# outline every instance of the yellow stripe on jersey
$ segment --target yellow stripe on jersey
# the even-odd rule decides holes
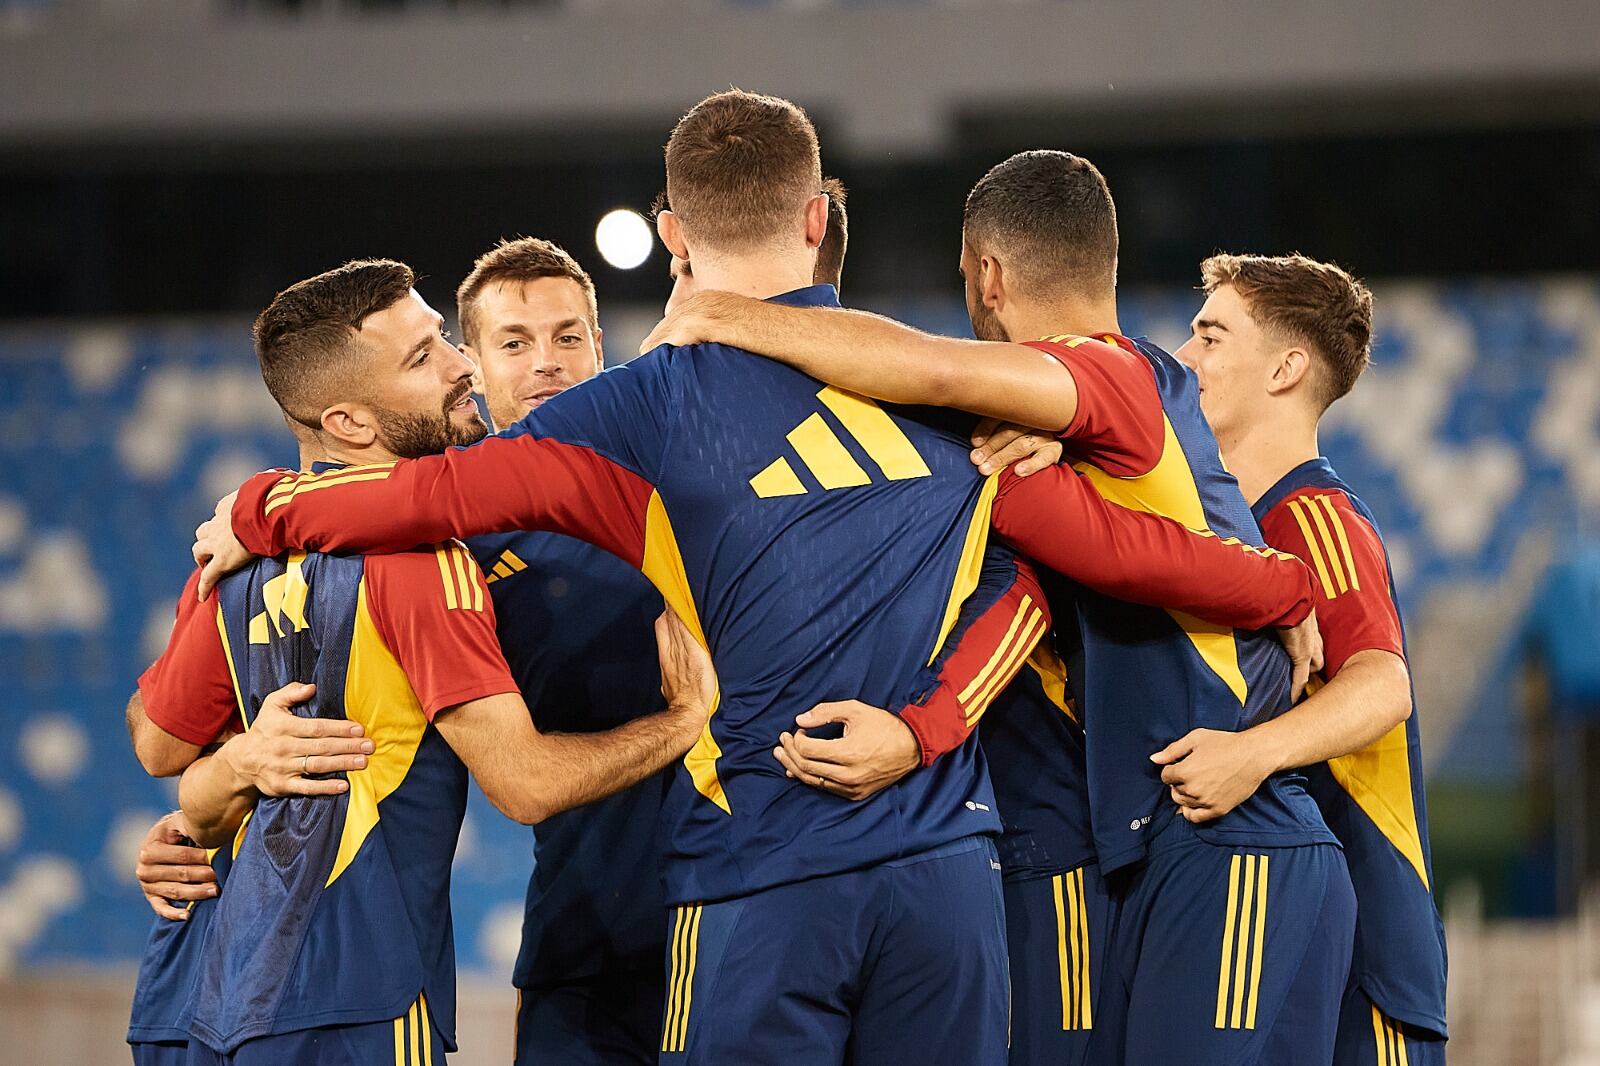
[[[879,467],[885,477],[891,480],[905,480],[931,476],[931,472],[911,441],[887,413],[875,404],[858,395],[830,387],[820,390],[818,396]]]
[[[686,572],[680,548],[664,503],[658,492],[652,491],[646,510],[643,554],[640,569],[662,595],[666,604],[672,608],[702,647],[708,647]],[[683,762],[697,791],[726,813],[731,814],[731,808],[718,774],[717,764],[723,754],[712,732],[711,725],[720,703],[720,686],[713,698],[707,721],[696,743],[684,757]]]
[[[410,1056],[409,1062],[414,1066],[421,1066],[419,1048],[420,1025],[418,1016],[419,1012],[417,1003],[413,1003],[407,1013]]]
[[[1073,1028],[1071,1009],[1075,999],[1071,991],[1075,970],[1069,963],[1067,930],[1068,924],[1064,899],[1063,876],[1057,874],[1051,878],[1058,944],[1058,963],[1062,1005],[1062,1031],[1069,1031]]]
[[[977,722],[988,707],[1021,668],[1022,664],[1045,633],[1047,625],[1041,609],[1034,608],[1025,623],[1021,634],[1008,654],[1000,671],[993,676],[974,704],[967,709],[966,719],[969,726]]]
[[[427,726],[421,705],[393,652],[385,644],[370,614],[365,579],[358,586],[356,609],[346,675],[344,707],[346,719],[362,724],[365,736],[376,746],[364,770],[348,774],[347,807],[338,852],[326,882],[331,885],[350,865],[366,838],[378,824],[378,805],[399,787],[410,769]]]
[[[1317,536],[1309,523],[1300,499],[1290,499],[1287,504],[1300,529],[1306,543],[1326,597],[1331,600],[1338,595],[1330,576],[1328,565],[1324,560]]]
[[[447,609],[455,610],[458,605],[453,570],[450,560],[447,546],[441,545],[435,552],[444,590]]]
[[[1302,501],[1321,538],[1321,547],[1329,568],[1341,593],[1348,592],[1349,586],[1344,571],[1343,562],[1339,555],[1333,536],[1320,508],[1316,504],[1315,499]]]
[[[819,413],[814,413],[787,434],[787,439],[825,490],[871,484],[871,479],[853,457]]]
[[[805,494],[806,490],[786,458],[780,457],[748,481],[759,498],[772,498]]]
[[[1401,722],[1376,742],[1353,754],[1329,760],[1328,766],[1335,780],[1367,815],[1382,834],[1408,861],[1425,887],[1430,887],[1421,841],[1412,789],[1409,743],[1405,722]]]
[[[1269,854],[1261,854],[1259,858],[1254,930],[1254,946],[1252,959],[1248,1007],[1246,1012],[1245,1029],[1255,1030],[1265,937],[1269,878]]]
[[[216,621],[240,718],[246,732],[252,727],[251,717],[247,714],[238,678],[237,669],[222,610],[220,596],[216,598]],[[253,809],[245,814],[233,839],[231,853],[234,859],[238,858],[253,811]],[[211,849],[206,857],[209,863],[217,849]]]
[[[393,1022],[394,1032],[394,1066],[406,1066],[405,1051],[405,1036],[404,1015],[395,1018]]]
[[[321,474],[300,475],[270,490],[262,512],[267,515],[305,493],[329,487],[369,481],[386,480],[393,472],[394,462],[387,462],[346,468]]]
[[[1317,497],[1318,502],[1323,506],[1336,533],[1351,587],[1358,592],[1361,588],[1358,574],[1344,523],[1330,496],[1325,495]]]
[[[1235,855],[1231,858],[1228,899],[1221,950],[1215,1028],[1254,1030],[1256,1023],[1267,920],[1269,878],[1268,871],[1269,855]]]
[[[1090,971],[1091,948],[1089,939],[1088,908],[1084,885],[1084,872],[1081,867],[1074,871],[1076,883],[1076,897],[1078,901],[1078,934],[1080,946],[1079,961],[1079,1028],[1083,1030],[1093,1029],[1092,1009],[1092,993]]]
[[[1221,1029],[1226,1027],[1227,1009],[1236,927],[1236,910],[1240,886],[1241,855],[1234,854],[1230,863],[1229,887],[1220,955],[1217,1001],[1214,1028]]]
[[[977,691],[989,681],[1002,660],[1010,650],[1013,641],[1033,605],[1032,596],[1025,593],[1011,622],[994,655],[957,696],[958,703],[965,705]]]
[[[1209,525],[1193,473],[1170,420],[1163,415],[1164,442],[1159,462],[1145,474],[1127,478],[1116,477],[1087,462],[1074,464],[1075,468],[1084,474],[1106,500],[1132,510],[1169,517],[1194,531],[1209,530]],[[1237,640],[1233,629],[1210,624],[1183,612],[1169,611],[1207,665],[1229,688],[1242,705],[1247,700],[1248,686],[1240,667]]]
[[[1242,883],[1242,904],[1235,950],[1234,980],[1230,1028],[1237,1029],[1242,1027],[1247,972],[1248,950],[1251,937],[1254,895],[1256,884],[1256,856],[1248,855],[1244,857]]]
[[[661,1048],[662,1053],[675,1053],[685,1051],[692,1004],[693,980],[697,962],[698,936],[703,906],[696,905],[676,907],[672,947],[672,966],[669,978],[669,992]]]
[[[976,588],[981,576],[983,560],[991,525],[992,506],[997,492],[999,473],[988,476],[984,483],[970,519],[957,569],[939,631],[930,651],[926,664],[931,665],[937,658],[956,622],[962,605]]]

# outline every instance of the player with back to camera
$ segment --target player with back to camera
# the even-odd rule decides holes
[[[1029,898],[1013,897],[1013,978],[1022,1046],[1041,1049],[1027,1061],[1046,1061],[1100,974],[1094,1034],[1076,1053],[1131,1063],[1166,1062],[1176,1040],[1197,1063],[1322,1063],[1330,1059],[1356,908],[1343,856],[1298,773],[1279,772],[1229,814],[1202,824],[1181,816],[1150,754],[1196,728],[1235,732],[1289,707],[1287,663],[1262,635],[1219,631],[1183,616],[1122,604],[1080,589],[1056,603],[1058,616],[1077,608],[1078,625],[1061,625],[1071,689],[1084,716],[1087,788],[1099,877],[1085,877],[1079,893],[1116,914],[1098,966],[1091,937],[1087,959],[1070,968],[1062,892],[1035,878]],[[993,168],[971,191],[964,211],[961,265],[976,342],[933,337],[877,316],[770,307],[729,294],[703,293],[679,306],[646,342],[723,341],[763,353],[840,386],[886,401],[944,404],[1062,435],[1068,457],[1110,499],[1177,518],[1191,527],[1260,544],[1262,536],[1203,419],[1193,373],[1153,345],[1121,336],[1115,298],[1117,231],[1112,196],[1093,164],[1065,152],[1024,152]],[[1009,798],[1001,788],[1002,812],[1042,806],[1045,818],[1075,796],[1039,803],[1034,793]],[[1042,750],[1021,736],[1014,748],[987,744],[997,766]]]

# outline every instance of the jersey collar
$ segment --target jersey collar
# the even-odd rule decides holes
[[[1269,512],[1295,491],[1319,480],[1334,479],[1338,476],[1327,459],[1319,456],[1297,466],[1287,473],[1250,508],[1256,520],[1259,524]]]
[[[320,474],[328,471],[343,469],[350,465],[342,462],[314,461],[311,466],[311,472],[314,474]]]
[[[831,284],[818,284],[794,290],[768,298],[767,302],[782,304],[792,306],[809,306],[840,307],[837,291]]]

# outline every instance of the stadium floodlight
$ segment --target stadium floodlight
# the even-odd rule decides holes
[[[596,245],[602,257],[615,269],[629,270],[639,267],[649,257],[654,238],[648,223],[638,212],[620,207],[605,214],[598,223],[595,234]]]

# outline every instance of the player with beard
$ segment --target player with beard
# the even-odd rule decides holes
[[[716,685],[708,660],[669,613],[656,623],[667,708],[603,733],[575,736],[535,730],[495,640],[493,607],[480,572],[463,546],[447,543],[382,558],[296,552],[259,562],[221,585],[211,602],[186,597],[168,650],[141,682],[149,718],[178,737],[213,736],[237,715],[249,729],[188,766],[179,788],[185,816],[200,845],[232,844],[228,879],[215,904],[185,1010],[190,1035],[187,1063],[429,1063],[454,1046],[454,963],[448,904],[449,870],[464,807],[468,770],[502,811],[529,824],[652,775],[689,746],[702,727]],[[256,339],[264,376],[300,445],[311,491],[484,436],[486,429],[469,395],[473,365],[450,344],[401,263],[358,261],[286,289],[257,320]],[[359,724],[372,749],[348,772],[310,753],[291,771],[313,795],[275,796],[276,754],[256,733],[271,693],[286,688],[297,715]]]

